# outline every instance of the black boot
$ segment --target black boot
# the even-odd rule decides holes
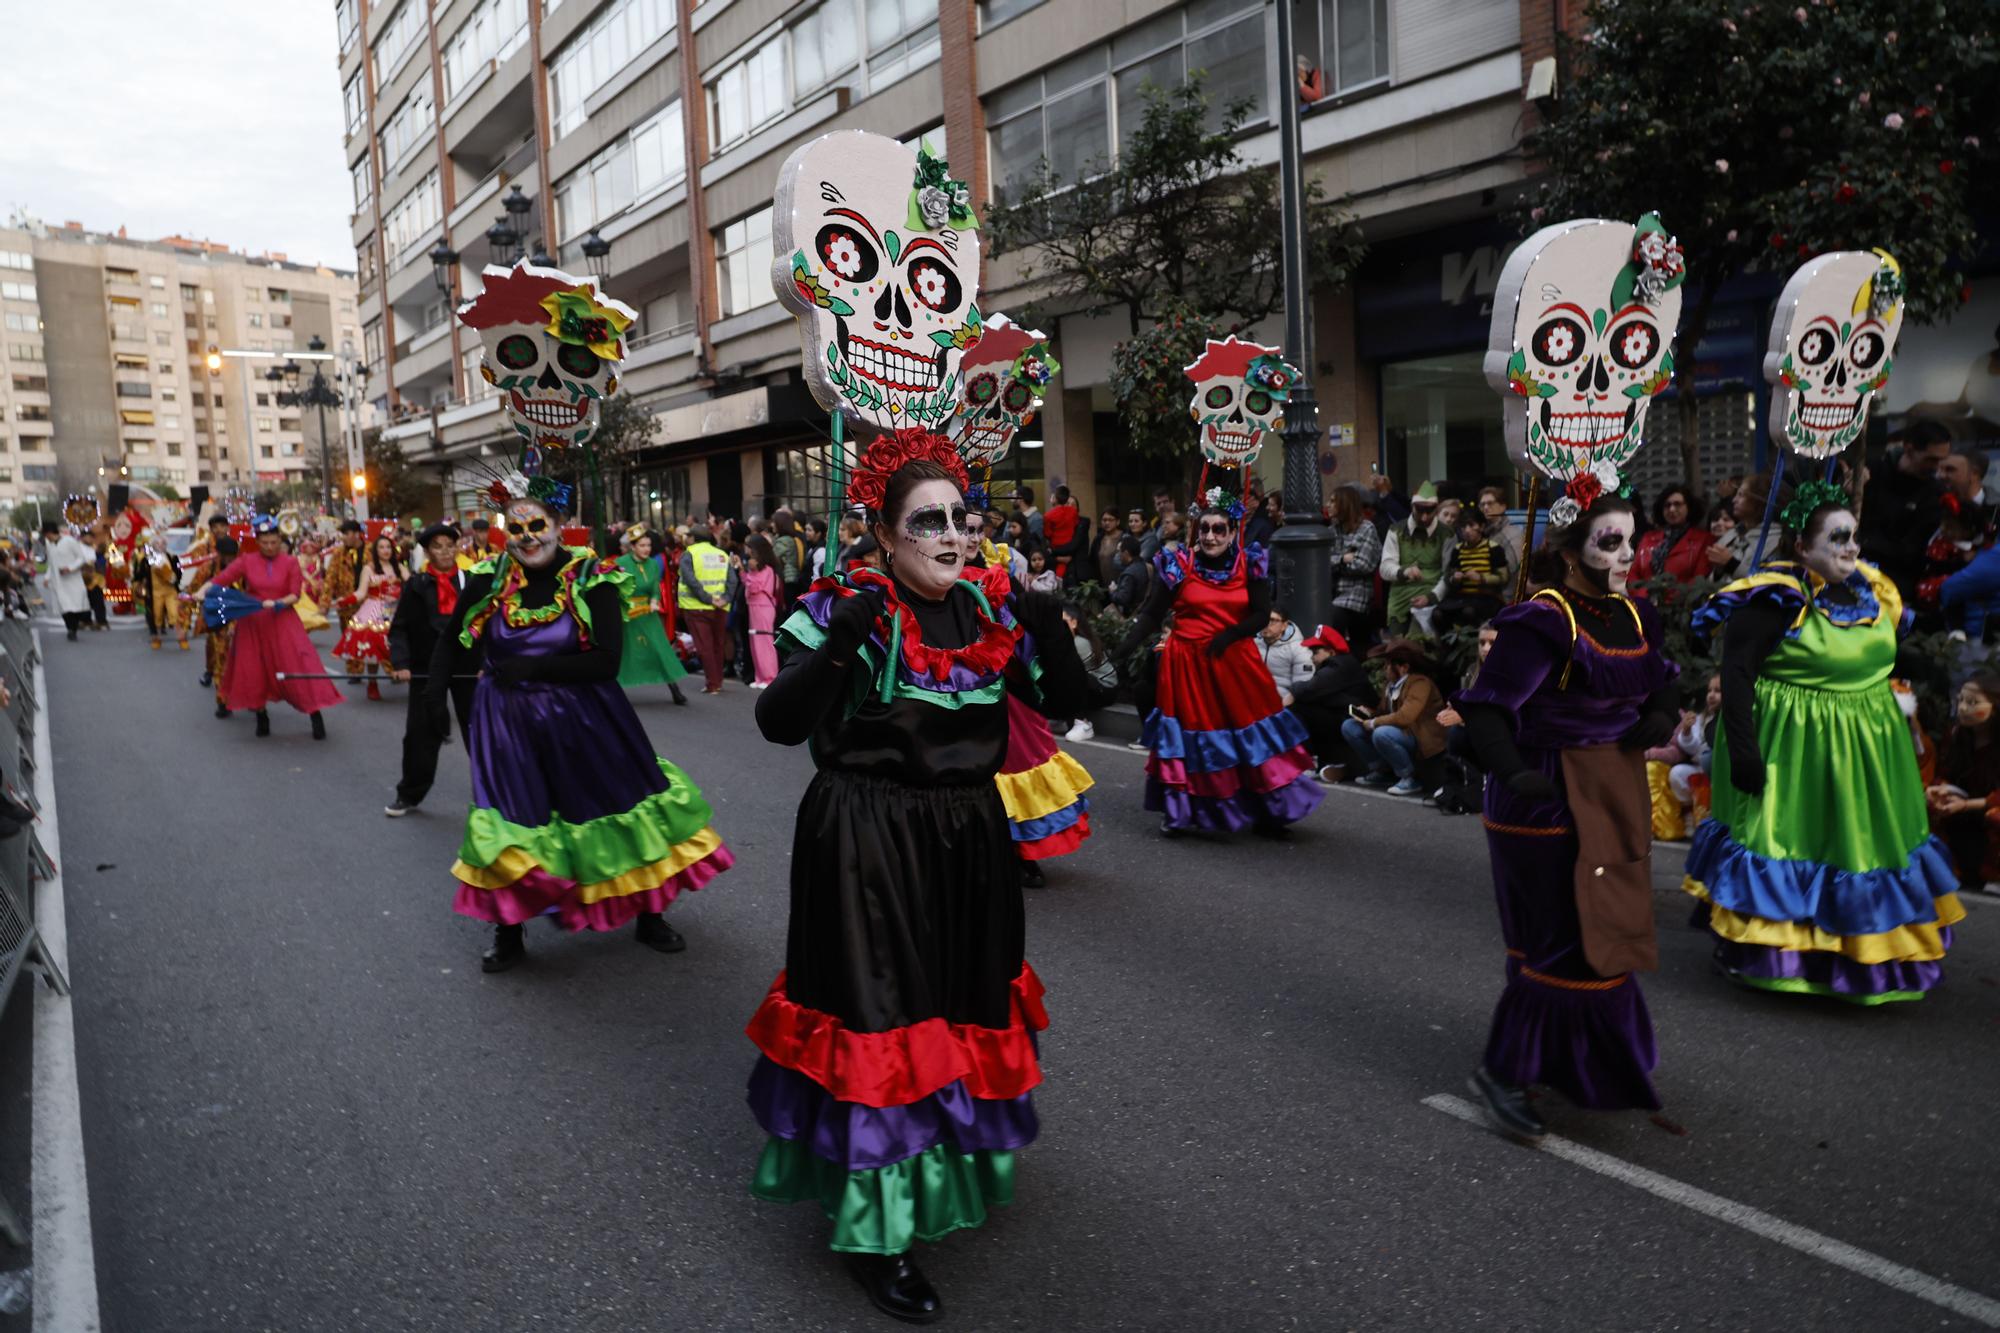
[[[1546,1127],[1531,1106],[1526,1088],[1501,1082],[1482,1065],[1469,1078],[1468,1085],[1482,1100],[1490,1121],[1499,1132],[1520,1141],[1534,1143],[1546,1136]]]
[[[670,682],[669,686],[673,703],[678,706],[685,706],[689,701],[677,683]]]
[[[1021,881],[1024,888],[1044,888],[1047,883],[1045,875],[1037,861],[1022,858],[1020,862],[1021,868]]]
[[[493,944],[482,954],[481,966],[484,973],[496,973],[505,971],[525,960],[526,952],[523,940],[523,925],[499,925],[495,927]]]
[[[268,737],[270,733],[270,719],[267,711],[260,709],[255,712],[256,724],[255,734],[259,737]]]
[[[225,704],[218,702],[216,707],[214,716],[219,719],[227,719],[230,715],[230,711]]]
[[[686,946],[684,938],[664,921],[661,913],[642,913],[636,918],[635,937],[638,943],[662,953],[676,953],[684,950]]]
[[[898,1255],[850,1255],[848,1261],[850,1270],[879,1310],[901,1321],[920,1324],[933,1322],[943,1314],[942,1302],[934,1288],[906,1252]]]
[[[327,733],[322,713],[314,710],[310,715],[311,730],[312,738],[316,740],[325,740]]]

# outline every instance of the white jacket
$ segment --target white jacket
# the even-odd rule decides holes
[[[73,535],[64,534],[48,552],[49,575],[58,610],[64,614],[86,613],[90,609],[83,569],[95,565],[95,552]]]
[[[1279,639],[1274,644],[1261,634],[1255,637],[1275,686],[1280,692],[1289,693],[1314,676],[1315,669],[1310,651],[1303,647],[1301,631],[1288,621]]]

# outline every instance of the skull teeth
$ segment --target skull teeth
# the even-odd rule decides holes
[[[940,376],[936,359],[911,350],[872,342],[858,337],[850,337],[844,351],[849,366],[862,377],[891,390],[906,393],[931,392],[939,386]]]
[[[1799,410],[1799,420],[1808,429],[1824,431],[1835,430],[1847,425],[1854,419],[1861,401],[1843,402],[1802,398]]]
[[[536,426],[559,429],[575,426],[586,415],[583,403],[527,397],[517,392],[513,394],[512,405],[515,412]]]
[[[1577,448],[1594,448],[1618,439],[1625,433],[1628,423],[1628,409],[1560,412],[1545,408],[1542,420],[1543,428],[1552,440],[1561,445]]]
[[[1230,456],[1247,453],[1256,447],[1261,431],[1239,430],[1212,425],[1208,429],[1209,444],[1218,452]]]

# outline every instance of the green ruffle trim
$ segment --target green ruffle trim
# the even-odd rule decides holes
[[[888,1255],[906,1252],[916,1240],[932,1242],[956,1230],[982,1225],[990,1207],[1012,1203],[1016,1153],[998,1150],[963,1153],[951,1144],[938,1144],[911,1158],[883,1167],[850,1172],[815,1155],[801,1142],[773,1137],[767,1140],[752,1183],[753,1196],[778,1203],[817,1202],[833,1224],[832,1249],[844,1252]]]
[[[492,865],[509,848],[521,848],[549,873],[581,883],[599,883],[669,858],[674,848],[694,837],[712,822],[712,809],[686,774],[671,762],[655,756],[670,790],[650,795],[628,811],[574,824],[557,817],[538,827],[513,824],[491,808],[472,807],[457,859],[478,869]]]
[[[1859,1006],[1872,1006],[1895,1002],[1919,1001],[1925,998],[1925,992],[1919,991],[1898,990],[1867,994],[1855,994],[1840,992],[1823,983],[1795,977],[1779,978],[1764,978],[1736,975],[1731,978],[1743,985],[1778,993],[1807,994],[1836,999]]]
[[[977,688],[953,693],[927,690],[907,683],[899,670],[890,691],[893,698],[920,702],[947,709],[998,703],[1003,700],[1008,686],[1004,674]],[[880,673],[885,669],[886,653],[871,640],[856,651],[866,669],[850,675],[849,698],[844,701],[844,716],[851,716],[871,697],[879,696]],[[816,651],[825,644],[825,631],[803,610],[795,611],[780,628],[776,642],[781,657],[796,651]],[[1028,663],[1028,680],[1037,684],[1042,673],[1039,659]],[[986,605],[975,589],[982,607]]]

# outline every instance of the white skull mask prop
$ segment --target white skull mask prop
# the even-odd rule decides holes
[[[1871,399],[1889,377],[1903,313],[1902,278],[1895,260],[1883,252],[1841,251],[1818,256],[1792,273],[1775,308],[1764,364],[1765,377],[1774,386],[1769,417],[1770,433],[1797,453],[1822,459],[1849,446],[1865,429]]]
[[[1041,404],[1043,389],[1060,367],[1049,352],[1046,336],[1039,331],[1022,329],[997,312],[992,316],[980,341],[965,352],[962,363],[963,388],[957,412],[945,430],[962,457],[973,468],[989,468],[1005,456],[1018,432],[1032,421]]]
[[[773,284],[781,301],[799,317],[805,377],[819,405],[886,429],[914,425],[939,430],[957,405],[962,355],[981,337],[984,324],[976,303],[980,264],[979,239],[963,183],[945,177],[943,162],[882,136],[856,130],[825,135],[796,149],[782,168],[775,198]]]
[[[536,449],[562,449],[588,442],[598,430],[602,400],[617,390],[616,369],[624,354],[623,333],[637,319],[634,310],[597,292],[595,281],[522,261],[510,268],[487,266],[483,292],[462,306],[458,318],[480,334],[483,347],[480,374],[501,392],[504,410],[515,432]]]
[[[1574,220],[1538,230],[1511,253],[1497,283],[1484,370],[1490,386],[1506,395],[1505,428],[1510,458],[1564,482],[1603,463],[1621,470],[1640,445],[1647,407],[1671,380],[1674,365],[1670,347],[1681,309],[1682,256],[1653,213],[1636,225],[1599,219]]]
[[[1250,465],[1267,442],[1277,436],[1280,418],[1299,373],[1282,360],[1279,349],[1243,341],[1232,335],[1222,341],[1208,340],[1204,354],[1183,370],[1195,387],[1189,410],[1199,429],[1199,448],[1209,463],[1238,468]]]

